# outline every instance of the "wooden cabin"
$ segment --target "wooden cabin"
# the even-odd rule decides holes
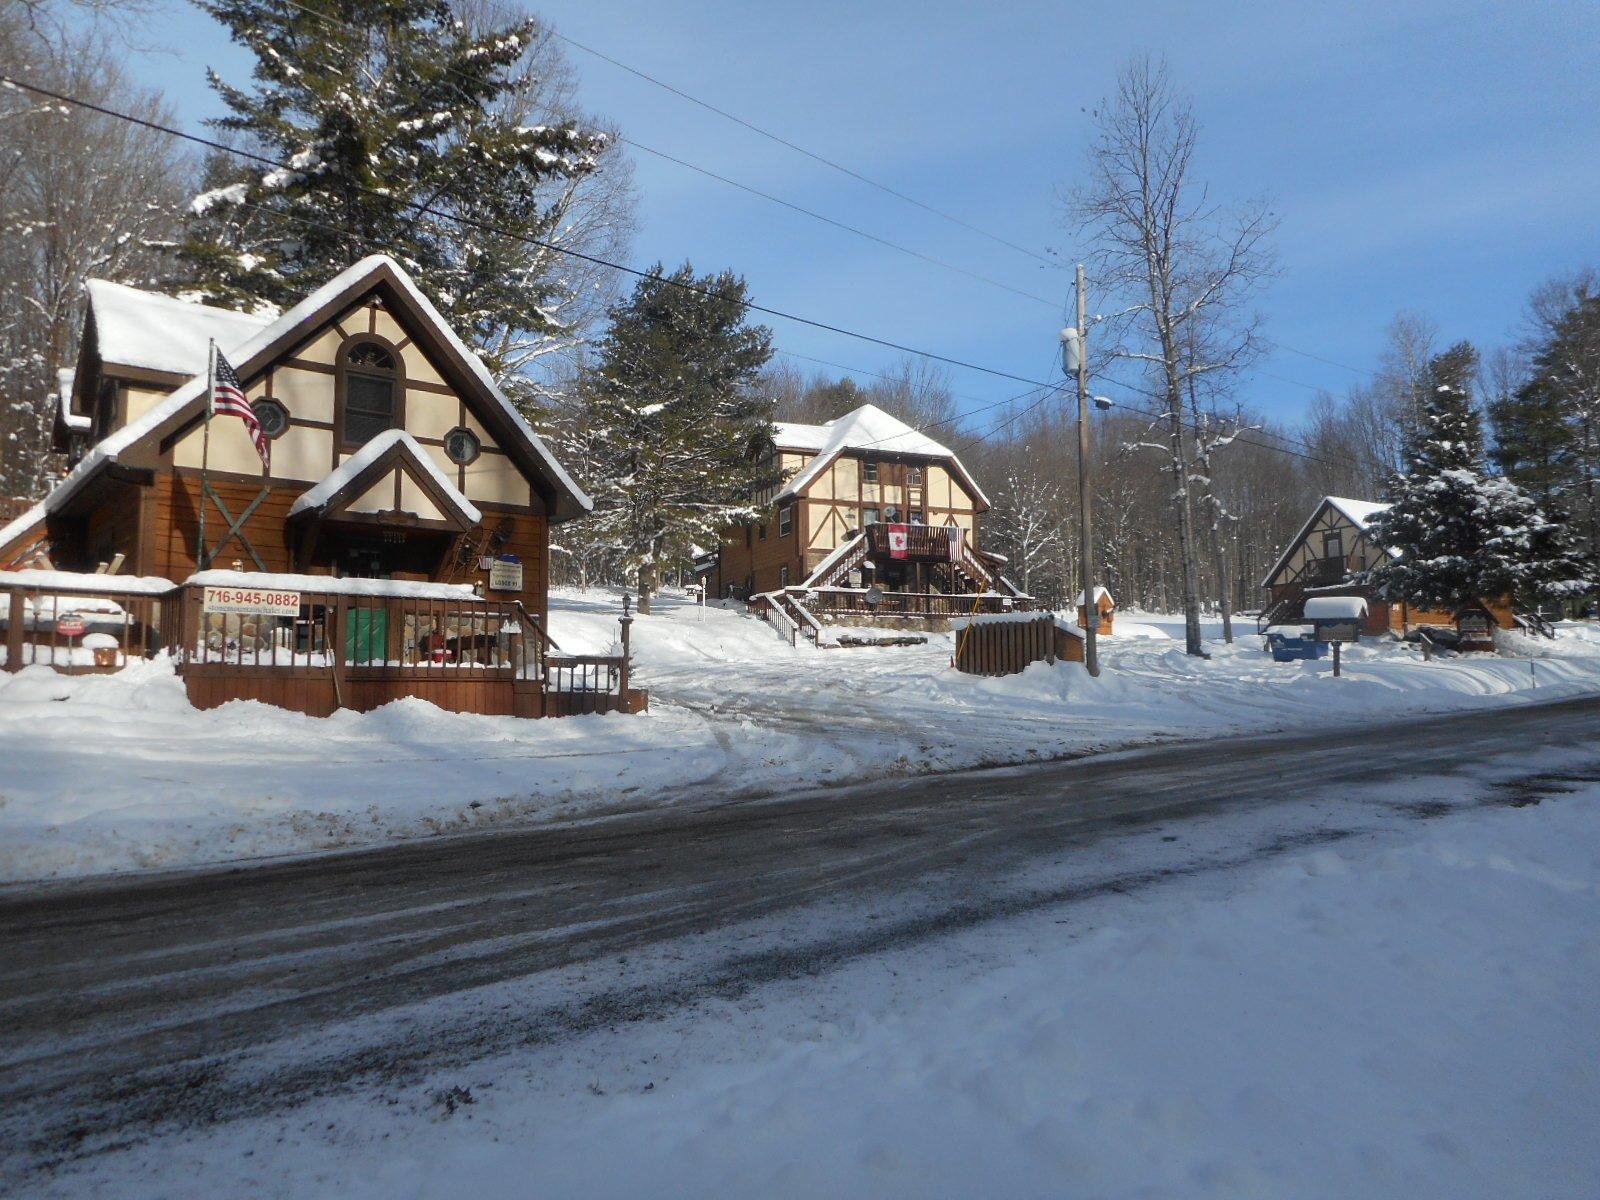
[[[1366,534],[1370,522],[1386,505],[1340,497],[1325,496],[1261,582],[1269,597],[1257,623],[1260,627],[1303,622],[1305,598],[1312,595],[1351,595],[1365,598],[1368,607],[1362,632],[1371,635],[1390,633],[1401,635],[1420,627],[1455,627],[1457,614],[1451,611],[1423,609],[1405,603],[1388,601],[1350,582],[1351,576],[1376,564],[1385,552],[1373,545]],[[1511,629],[1516,621],[1509,601],[1483,602],[1501,628]]]
[[[1108,589],[1102,586],[1096,586],[1093,590],[1097,635],[1109,636],[1113,634],[1115,603]],[[1084,593],[1080,592],[1076,599],[1078,628],[1089,629],[1088,609]]]
[[[764,605],[780,595],[797,597],[811,614],[918,619],[1007,607],[1022,594],[1001,575],[1005,559],[981,549],[979,519],[990,503],[956,453],[871,404],[822,425],[777,422],[774,453],[786,480],[761,501],[772,513],[766,520],[734,526],[724,533],[709,580],[714,594]]]
[[[498,646],[523,617],[540,627],[547,614],[549,527],[586,513],[592,504],[400,265],[382,254],[359,261],[280,316],[232,312],[102,281],[89,283],[87,315],[75,368],[62,373],[55,426],[57,448],[70,456],[71,470],[47,498],[0,529],[0,570],[44,568],[60,572],[103,572],[182,584],[204,571],[208,583],[280,592],[374,597],[347,619],[364,622],[365,655],[337,662],[486,663],[490,607]],[[270,470],[240,418],[219,414],[208,420],[208,351],[212,343],[234,368],[269,444]],[[227,622],[208,607],[189,634],[259,656],[292,619]],[[341,601],[303,603],[300,624],[327,619],[326,637],[347,640],[351,633],[335,620]]]

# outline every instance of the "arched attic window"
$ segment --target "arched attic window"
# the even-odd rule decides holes
[[[341,444],[347,449],[357,448],[384,431],[404,425],[404,381],[400,355],[392,345],[374,335],[360,335],[341,345],[338,366],[339,419]]]

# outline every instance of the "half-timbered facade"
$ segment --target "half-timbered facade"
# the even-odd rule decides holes
[[[1364,629],[1367,634],[1404,633],[1421,626],[1454,626],[1457,614],[1438,610],[1421,609],[1403,602],[1389,602],[1350,582],[1354,575],[1376,565],[1387,552],[1373,545],[1367,533],[1370,520],[1387,506],[1382,504],[1329,495],[1323,498],[1261,582],[1269,597],[1258,621],[1262,627],[1302,622],[1306,597],[1314,595],[1356,595],[1368,601]],[[1502,628],[1512,628],[1515,619],[1510,605],[1498,601],[1486,604]]]
[[[239,563],[243,570],[471,583],[545,613],[549,525],[586,512],[590,503],[398,264],[381,255],[358,263],[289,311],[275,318],[230,312],[98,281],[89,284],[89,310],[77,365],[59,399],[58,431],[83,440],[70,473],[45,501],[0,531],[0,567],[20,562],[90,571],[121,556],[122,573],[182,580],[199,568]],[[241,421],[206,417],[207,348],[213,342],[234,366],[271,442],[268,471]],[[517,587],[503,570],[491,581],[489,561],[514,559],[521,569]],[[215,499],[202,499],[202,474]]]
[[[1000,575],[1004,560],[981,549],[980,517],[990,503],[956,453],[875,406],[867,405],[822,425],[779,422],[775,428],[775,453],[785,478],[770,496],[759,497],[770,513],[767,520],[733,527],[724,533],[711,583],[724,598],[758,599],[791,591],[805,593],[810,611],[843,612],[864,608],[857,595],[873,589],[887,598],[874,606],[879,615],[945,615],[966,610],[951,598],[960,596],[1015,597],[1019,593]]]
[[[244,315],[100,281],[90,283],[87,319],[75,368],[62,374],[55,431],[72,469],[45,500],[0,529],[0,571],[96,572],[152,580],[217,582],[219,570],[268,589],[327,592],[296,620],[221,620],[214,614],[184,637],[203,651],[219,642],[255,669],[268,651],[325,662],[342,642],[335,663],[378,667],[509,664],[505,651],[524,616],[538,630],[547,612],[549,527],[587,512],[592,504],[496,385],[491,376],[394,259],[378,255],[358,262],[282,315]],[[208,363],[212,346],[231,363],[268,440],[268,467],[241,419],[220,414],[209,418]],[[306,649],[310,622],[330,641],[324,654]],[[341,611],[336,596],[381,597]],[[349,621],[361,625],[362,646],[351,650]]]

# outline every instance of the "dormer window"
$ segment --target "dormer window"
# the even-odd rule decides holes
[[[378,435],[401,424],[403,385],[398,356],[392,348],[376,338],[365,337],[346,344],[340,362],[340,378],[342,398],[342,443],[347,448],[359,447]]]
[[[863,482],[876,484],[879,480],[878,467],[878,462],[871,460],[866,460],[863,464]]]

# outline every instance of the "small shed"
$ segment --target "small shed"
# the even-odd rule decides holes
[[[1112,635],[1115,603],[1108,589],[1102,586],[1097,586],[1093,590],[1094,606],[1097,615],[1096,634],[1101,635]],[[1084,593],[1080,592],[1076,600],[1077,610],[1077,623],[1080,628],[1087,629],[1089,625]]]

